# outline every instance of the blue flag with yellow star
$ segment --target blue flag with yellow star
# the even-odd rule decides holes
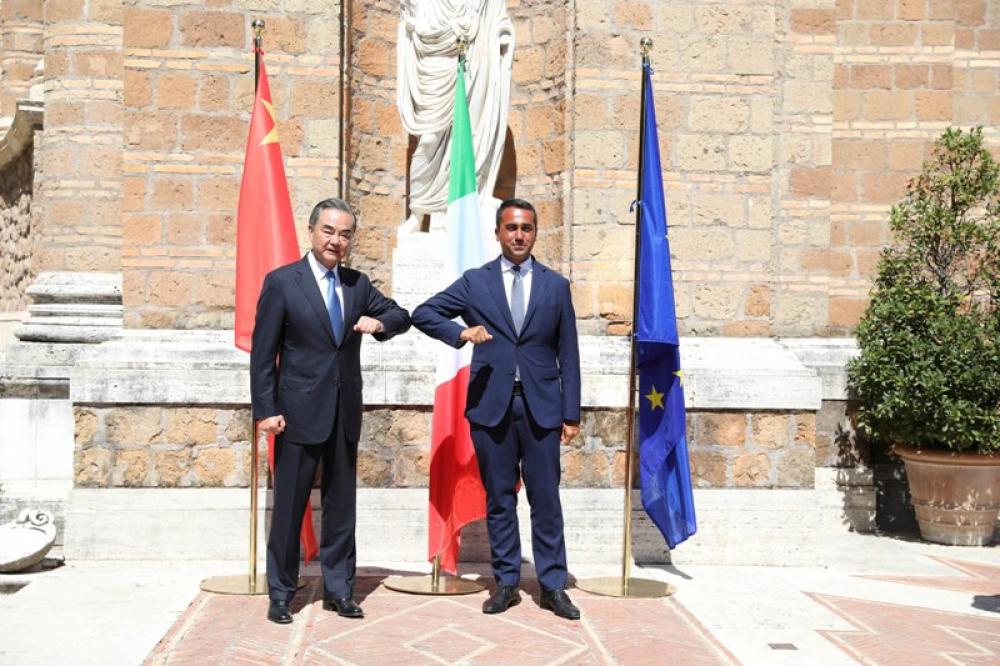
[[[637,344],[640,396],[639,419],[639,448],[641,496],[646,512],[661,531],[669,547],[673,548],[695,533],[697,529],[686,438],[686,423],[675,306],[666,223],[666,213],[651,78],[651,68],[647,62],[644,68],[644,124],[641,150],[640,205],[640,244],[638,278],[638,309],[635,335]]]

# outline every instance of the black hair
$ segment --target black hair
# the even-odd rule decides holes
[[[497,209],[495,222],[496,228],[500,227],[503,211],[508,208],[516,208],[530,211],[533,216],[533,221],[537,227],[538,219],[537,212],[531,203],[523,199],[515,198],[511,198],[503,201]]]

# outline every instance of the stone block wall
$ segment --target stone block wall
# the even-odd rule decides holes
[[[35,193],[41,205],[34,237],[35,271],[118,271],[122,265],[121,225],[122,161],[122,2],[118,0],[45,0],[44,5],[44,72],[42,84],[45,108],[45,129],[37,146],[37,159],[44,178],[40,179]]]
[[[251,20],[258,17],[266,21],[265,58],[293,208],[302,242],[309,209],[319,199],[336,194],[338,167],[339,2],[260,2],[167,3],[156,0],[139,0],[124,7],[122,46],[124,61],[122,80],[124,115],[120,148],[123,164],[122,263],[127,326],[153,328],[223,328],[232,326],[236,209],[254,89]]]
[[[249,484],[250,447],[249,410],[232,406],[92,406],[74,405],[75,426],[74,482],[77,487],[237,487]],[[813,488],[816,462],[816,416],[810,412],[753,412],[691,411],[688,415],[688,433],[692,476],[696,487],[776,487]],[[378,407],[366,409],[358,455],[358,480],[362,487],[426,487],[429,473],[431,407]],[[562,447],[562,488],[616,488],[624,484],[626,426],[624,409],[584,409],[580,435],[571,445]],[[260,472],[266,473],[265,446],[260,447]]]
[[[24,310],[28,303],[25,291],[35,276],[32,266],[32,201],[34,152],[30,147],[8,165],[0,170],[0,312],[12,312]]]
[[[850,332],[863,310],[880,247],[889,242],[888,207],[902,196],[907,179],[918,172],[930,144],[947,125],[985,125],[988,141],[1000,146],[997,133],[1000,5],[982,0],[749,0],[725,3],[639,1],[626,3],[577,3],[571,72],[575,79],[571,204],[573,278],[579,316],[590,319],[591,332],[621,332],[630,307],[631,216],[626,211],[635,194],[639,76],[638,40],[652,35],[654,84],[666,189],[677,306],[683,331],[697,335],[842,335]]]
[[[839,0],[836,7],[836,46],[833,88],[833,157],[830,178],[831,223],[828,246],[802,259],[804,268],[816,269],[826,276],[829,296],[829,330],[834,333],[850,332],[863,310],[880,247],[889,241],[888,208],[903,195],[907,179],[918,172],[933,142],[947,126],[985,126],[987,140],[996,146],[1000,105],[1000,4],[983,0],[896,0],[890,3],[867,0]]]
[[[249,485],[250,457],[250,409],[226,406],[176,407],[175,406],[131,406],[107,407],[75,406],[74,484],[78,487],[228,487]],[[262,473],[266,472],[266,455],[262,446],[260,460]]]
[[[36,75],[35,70],[42,58],[43,50],[43,2],[39,0],[4,0],[0,5],[0,119],[11,118],[14,114],[17,101],[28,97],[30,87]]]
[[[510,147],[495,193],[522,195],[538,203],[542,221],[538,255],[571,276],[583,334],[624,334],[631,311],[631,269],[639,110],[639,38],[654,37],[652,60],[681,329],[689,335],[846,335],[862,313],[880,247],[889,241],[887,213],[945,125],[986,125],[988,141],[1000,146],[995,128],[1000,117],[1000,6],[985,0],[746,0],[729,2],[509,0],[517,40],[509,130]],[[253,86],[250,21],[266,19],[265,48],[300,242],[310,205],[340,189],[340,0],[214,0],[209,5],[158,0],[5,0],[0,21],[1,117],[26,87],[30,69],[44,51],[46,126],[35,156],[45,176],[36,193],[35,270],[123,270],[129,328],[223,328],[231,325],[235,211]],[[360,0],[352,4],[347,196],[362,213],[354,263],[390,291],[394,230],[406,215],[406,166],[411,140],[401,129],[394,105],[397,2]]]
[[[150,328],[223,328],[231,325],[236,206],[253,88],[250,21],[264,18],[266,60],[300,244],[305,249],[305,225],[310,207],[319,199],[338,194],[340,171],[340,2],[213,2],[211,7],[141,0],[128,4],[123,13],[124,80],[122,258],[127,326]],[[358,209],[360,225],[352,265],[369,273],[377,285],[391,291],[391,261],[396,228],[406,217],[406,171],[410,139],[401,127],[395,102],[395,47],[399,6],[382,0],[365,0],[352,4],[346,197]],[[544,260],[560,266],[567,258],[561,235],[564,167],[565,11],[560,1],[512,4],[510,11],[519,30],[510,126],[514,156],[499,189],[534,199],[545,222],[538,250]]]
[[[622,333],[631,314],[631,270],[634,228],[628,204],[636,197],[640,79],[639,38],[649,35],[655,41],[651,55],[661,156],[664,172],[678,314],[687,333],[706,335],[768,335],[797,327],[785,319],[785,288],[775,276],[780,257],[778,238],[782,200],[781,138],[799,121],[786,117],[799,111],[788,103],[808,96],[823,104],[813,91],[788,90],[782,64],[789,47],[787,3],[752,1],[735,3],[680,2],[577,3],[573,58],[576,95],[573,99],[572,214],[573,278],[579,317],[590,319],[591,333]],[[823,76],[822,67],[809,76]]]

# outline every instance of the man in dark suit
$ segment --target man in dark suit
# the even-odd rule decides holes
[[[253,412],[261,431],[276,434],[273,513],[267,548],[267,572],[270,600],[268,619],[281,624],[293,621],[288,606],[296,590],[300,555],[299,538],[303,514],[310,495],[318,464],[322,461],[322,526],[319,558],[324,581],[324,608],[345,617],[361,618],[364,611],[352,600],[355,566],[356,457],[362,417],[362,381],[359,352],[363,333],[382,342],[410,328],[408,312],[376,290],[366,275],[342,266],[349,253],[356,229],[356,217],[347,203],[338,199],[327,199],[314,206],[308,225],[312,248],[303,259],[270,272],[265,278],[258,303],[252,341],[251,386]]]
[[[413,325],[426,334],[458,348],[468,342],[475,345],[471,363],[466,412],[487,498],[487,524],[497,589],[483,605],[484,613],[500,613],[521,601],[517,589],[520,577],[521,557],[516,507],[518,478],[524,481],[531,510],[532,544],[536,571],[542,591],[541,606],[567,619],[579,619],[579,612],[565,592],[567,572],[562,513],[558,489],[560,477],[560,445],[570,442],[579,432],[580,408],[580,369],[575,314],[568,280],[533,259],[531,253],[537,233],[537,215],[530,202],[511,198],[498,207],[495,233],[503,251],[499,258],[471,271],[414,310]],[[459,316],[467,326],[451,321]]]

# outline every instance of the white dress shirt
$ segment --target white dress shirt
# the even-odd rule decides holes
[[[520,265],[520,269],[524,296],[525,315],[528,309],[531,290],[531,286],[533,265],[533,260],[530,256]],[[504,287],[508,308],[510,308],[511,302],[511,295],[514,278],[514,271],[510,270],[514,264],[501,254],[500,259]]]
[[[329,312],[328,287],[328,280],[326,276],[328,269],[319,263],[312,251],[308,251],[307,260],[311,268],[322,297]],[[342,283],[339,276],[339,264],[333,268],[335,279],[335,290],[339,301],[341,312],[341,320],[344,321],[344,300]]]

